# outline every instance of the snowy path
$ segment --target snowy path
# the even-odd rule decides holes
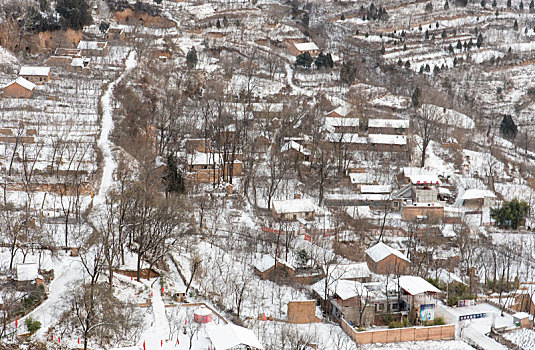
[[[137,64],[135,51],[131,51],[126,60],[125,65],[125,71],[114,81],[109,84],[101,99],[102,111],[103,111],[102,120],[102,125],[100,137],[97,144],[101,151],[103,156],[103,169],[100,187],[98,192],[95,196],[93,203],[96,205],[104,203],[105,196],[113,181],[113,173],[116,168],[116,164],[113,158],[112,151],[113,146],[109,138],[109,136],[114,127],[113,119],[112,96],[114,88]]]
[[[152,293],[152,297],[153,321],[151,327],[144,333],[139,342],[139,346],[143,346],[143,342],[145,342],[146,349],[151,349],[162,348],[162,340],[164,349],[168,348],[170,349],[174,348],[174,343],[166,341],[169,335],[169,322],[166,315],[164,303],[161,296],[161,286],[158,278],[157,283],[154,283],[151,289]]]
[[[62,264],[54,266],[55,277],[49,286],[49,291],[48,298],[39,306],[19,321],[19,328],[23,325],[26,318],[31,316],[33,318],[41,322],[43,326],[38,330],[34,336],[34,339],[44,339],[44,336],[49,327],[55,324],[62,311],[58,306],[65,293],[70,287],[72,283],[80,278],[83,274],[83,269],[79,259],[66,256],[61,256]]]
[[[313,95],[313,91],[304,89],[295,85],[293,82],[293,70],[290,65],[291,64],[287,64],[285,65],[287,76],[286,74],[287,80],[287,84],[295,91],[300,94],[311,96]]]

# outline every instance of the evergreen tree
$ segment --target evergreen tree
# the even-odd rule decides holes
[[[344,21],[345,20],[345,16],[342,12],[341,18],[340,16],[340,20]]]
[[[342,64],[340,71],[340,80],[344,83],[348,85],[351,85],[355,79],[357,70],[356,69],[356,65],[354,61],[350,60],[348,61],[344,61]]]
[[[513,28],[516,32],[518,29],[518,23],[516,19],[515,18],[514,26],[513,24]]]
[[[511,115],[504,115],[504,116],[500,125],[500,132],[503,137],[509,139],[513,139],[517,136],[518,129]]]
[[[182,175],[179,170],[177,164],[177,160],[173,155],[169,154],[167,157],[167,167],[163,177],[163,180],[166,187],[166,193],[182,193],[185,191],[185,187]]]
[[[414,108],[418,108],[420,105],[420,100],[419,102],[420,94],[420,88],[418,87],[416,87],[413,92],[411,97],[412,105]],[[429,66],[427,64],[426,69],[429,73],[430,69]]]
[[[480,4],[481,4],[482,7],[485,7],[486,5],[486,1],[485,0],[481,0]]]
[[[192,46],[192,47],[189,51],[186,56],[186,61],[189,68],[195,68],[198,61],[196,50],[194,46]]]
[[[399,57],[397,64],[399,64],[397,65],[401,67],[403,64],[403,63]]]
[[[534,0],[531,0],[531,1],[529,5],[529,10],[532,11],[533,11],[535,7],[535,3]]]
[[[480,48],[483,42],[483,38],[481,33],[480,32],[477,38],[476,46],[479,48]]]
[[[406,51],[407,47],[406,44],[404,44],[403,49],[403,51]]]
[[[453,66],[455,67],[456,66],[458,62],[457,57],[455,57],[453,61]]]
[[[384,44],[383,44],[380,50],[380,52],[383,56],[385,53],[385,49]]]
[[[523,1],[520,1],[519,7],[520,11],[523,11],[524,7]]]
[[[491,218],[495,220],[497,225],[501,227],[516,229],[523,224],[524,221],[529,212],[530,206],[524,201],[520,201],[515,198],[508,202],[504,202],[501,207],[497,208],[491,208],[490,214]]]
[[[430,72],[431,70],[430,65],[428,64],[426,64],[425,70],[426,72]],[[414,102],[413,103],[414,105]]]
[[[102,21],[99,26],[99,30],[104,34],[109,29],[110,25],[108,22]]]
[[[428,30],[426,30],[425,35],[425,39],[428,40],[429,38],[429,34]]]
[[[92,22],[92,18],[89,10],[89,6],[85,0],[58,0],[56,4],[56,10],[60,15],[64,23],[65,27],[77,30],[81,29]]]
[[[327,53],[326,56],[326,68],[332,69],[334,66],[334,61],[332,57],[331,53]]]
[[[441,35],[442,39],[445,39],[447,36],[446,30],[445,29],[443,30]]]
[[[302,67],[307,69],[310,68],[313,62],[313,58],[311,56],[309,52],[299,54],[296,58],[295,65],[297,67]]]
[[[217,19],[216,26],[216,28],[220,29],[221,27],[221,23],[219,19]]]
[[[444,4],[444,10],[449,10],[449,4],[448,0],[446,0]]]
[[[223,26],[226,27],[228,26],[229,22],[226,16],[224,16],[223,19]]]
[[[454,50],[452,44],[451,46],[451,42],[448,47],[448,51],[451,53],[454,53]]]
[[[493,0],[492,5],[493,8],[496,8],[497,4],[496,0]]]
[[[511,0],[507,0],[506,6],[509,8],[511,7]]]
[[[407,60],[405,63],[405,68],[408,69],[410,68],[410,62]]]
[[[462,44],[460,40],[461,39],[459,39],[456,46],[457,49],[460,50],[462,49]]]
[[[323,52],[320,52],[320,53],[316,58],[314,62],[314,65],[315,63],[317,69],[318,69],[322,68],[326,66],[326,57]]]
[[[422,28],[421,23],[418,28],[420,32],[421,30],[422,32]]]

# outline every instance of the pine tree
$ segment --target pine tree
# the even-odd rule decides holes
[[[518,129],[511,115],[504,115],[504,116],[500,125],[500,132],[502,136],[508,139],[513,139],[517,136]]]
[[[506,6],[509,8],[511,7],[511,0],[507,0]]]
[[[194,46],[192,46],[192,47],[188,52],[186,56],[186,61],[189,68],[195,68],[198,61],[196,50]]]
[[[425,39],[428,40],[429,38],[429,34],[428,30],[426,30],[425,35]]]
[[[92,23],[92,17],[90,11],[89,6],[85,0],[58,0],[56,4],[56,10],[60,15],[65,23],[65,27],[73,29],[82,29],[86,25]]]
[[[461,39],[459,39],[456,46],[457,49],[460,50],[462,49],[462,44],[460,40]]]
[[[345,19],[345,14],[344,16],[343,12],[340,18],[343,22]]]
[[[523,11],[524,7],[523,1],[520,1],[519,7],[520,11]]]
[[[529,10],[532,11],[533,11],[535,7],[535,3],[534,0],[531,0],[531,1],[529,5]]]
[[[451,46],[451,42],[448,47],[448,51],[451,53],[454,53],[454,50],[452,44]]]
[[[513,24],[513,28],[516,32],[518,29],[518,23],[516,19],[515,18],[514,26]]]
[[[483,38],[481,33],[480,32],[477,38],[476,46],[479,48],[480,48],[483,42]]]
[[[221,27],[221,23],[219,19],[217,19],[216,26],[219,30]]]
[[[410,68],[410,62],[407,60],[405,64],[405,68],[408,69]]]
[[[453,61],[453,66],[455,67],[458,63],[457,57],[455,57]]]
[[[311,56],[309,52],[305,52],[300,54],[296,57],[295,66],[298,67],[302,67],[307,69],[310,68],[313,62],[313,58]]]
[[[223,26],[226,27],[228,26],[229,22],[226,16],[224,16],[223,19]]]
[[[170,154],[167,158],[167,167],[165,173],[163,177],[163,181],[166,186],[166,192],[169,193],[173,192],[178,193],[182,193],[185,191],[185,187],[182,175],[179,171],[177,165],[177,161],[175,157]]]
[[[486,5],[486,1],[485,0],[481,0],[480,4],[481,4],[482,7],[485,7]]]
[[[496,8],[497,4],[497,1],[495,0],[493,0],[492,5],[493,8]]]
[[[447,36],[446,30],[444,29],[441,35],[442,39],[445,39]]]
[[[449,10],[449,5],[448,0],[446,0],[444,4],[444,10]]]
[[[418,108],[420,105],[420,100],[419,102],[420,94],[420,88],[418,87],[416,87],[413,92],[411,98],[412,104],[414,108]],[[429,73],[430,70],[429,65],[426,65],[426,69]]]
[[[403,51],[406,51],[407,47],[406,44],[404,44],[403,49]]]
[[[385,49],[384,44],[383,44],[380,50],[380,52],[383,56],[385,53]]]

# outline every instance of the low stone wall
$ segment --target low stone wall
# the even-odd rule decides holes
[[[412,341],[423,341],[434,340],[455,339],[455,325],[449,325],[422,327],[417,327],[401,328],[367,331],[358,332],[344,320],[341,320],[341,328],[358,344],[385,343]]]

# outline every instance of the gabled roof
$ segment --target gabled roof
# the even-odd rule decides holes
[[[421,294],[427,292],[438,293],[442,292],[440,290],[422,278],[417,276],[399,276],[399,287],[404,290],[411,295],[416,295]]]
[[[367,278],[371,276],[371,271],[370,271],[366,262],[360,262],[356,263],[341,264],[335,267],[331,273],[331,276],[336,279],[341,279],[348,280],[362,278]]]
[[[387,257],[392,254],[405,261],[410,262],[410,260],[403,254],[399,251],[387,245],[382,242],[380,242],[375,245],[367,249],[365,252],[374,262],[379,262]]]
[[[225,350],[233,348],[240,345],[244,345],[258,349],[264,349],[252,330],[229,323],[223,326],[219,325],[206,327],[206,331],[211,342],[215,350]]]
[[[281,152],[285,152],[291,150],[289,149],[293,149],[296,151],[301,153],[305,155],[309,155],[310,153],[309,151],[305,150],[303,146],[296,142],[292,140],[287,142],[282,146],[281,151]]]
[[[22,66],[20,70],[19,75],[26,76],[48,76],[50,72],[50,67],[27,66]]]
[[[274,211],[280,214],[286,213],[307,212],[311,212],[315,210],[315,206],[310,199],[292,199],[290,200],[272,200],[272,207]]]
[[[392,192],[392,186],[390,185],[361,185],[360,190],[361,193],[373,193],[388,194]]]
[[[334,113],[342,117],[344,117],[348,115],[351,111],[353,109],[349,106],[348,106],[342,105],[344,106],[340,106],[331,111],[327,112],[326,115],[328,115]]]
[[[312,285],[312,288],[322,299],[327,300],[336,295],[342,300],[346,300],[355,297],[362,296],[366,295],[366,287],[361,283],[356,281],[342,280],[335,280],[328,285],[327,295],[325,295],[325,278]]]
[[[17,79],[1,87],[2,89],[12,85],[13,84],[17,84],[28,90],[32,91],[35,89],[36,85],[22,77],[18,77]]]

